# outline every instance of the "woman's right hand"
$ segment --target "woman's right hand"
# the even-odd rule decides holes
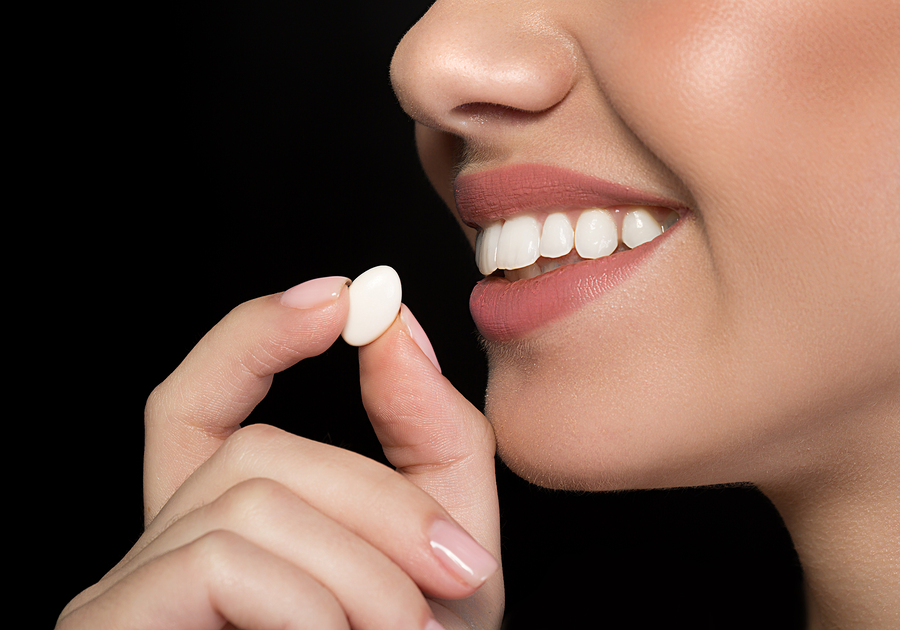
[[[421,334],[407,310],[380,339],[360,350],[362,399],[394,470],[357,454],[295,436],[269,426],[239,427],[268,390],[274,374],[325,350],[339,335],[348,314],[344,278],[315,280],[285,294],[261,298],[239,306],[206,335],[174,373],[155,390],[147,404],[145,467],[146,531],[126,557],[99,582],[76,597],[62,613],[57,628],[203,629],[208,628],[285,628],[424,629],[436,619],[447,628],[499,627],[503,606],[502,580],[493,557],[499,557],[499,533],[493,463],[494,437],[485,419],[447,382],[413,340]],[[297,406],[309,405],[316,392],[300,392]]]

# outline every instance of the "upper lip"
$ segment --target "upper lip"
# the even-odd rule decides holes
[[[458,176],[454,182],[454,197],[461,220],[472,227],[483,226],[512,215],[524,212],[551,211],[584,208],[607,208],[626,205],[667,207],[676,210],[684,208],[684,204],[668,198],[644,192],[629,186],[612,182],[559,167],[533,164],[520,164]]]

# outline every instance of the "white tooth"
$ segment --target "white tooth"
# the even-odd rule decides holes
[[[497,248],[496,261],[498,269],[515,269],[528,266],[536,261],[539,256],[540,226],[535,217],[528,215],[519,215],[508,220],[503,224]]]
[[[540,243],[540,255],[549,258],[557,258],[566,255],[572,250],[574,243],[574,230],[565,213],[554,213],[547,216],[544,223]]]
[[[477,234],[475,247],[476,251],[476,263],[481,273],[486,276],[490,275],[497,270],[496,258],[497,254],[497,246],[501,231],[502,224],[498,222],[490,225],[482,231]]]
[[[662,234],[662,229],[660,225],[648,211],[642,209],[638,209],[626,214],[623,220],[622,231],[622,239],[624,244],[631,248],[633,248],[650,241]]]
[[[576,250],[581,257],[588,259],[595,259],[613,253],[618,245],[618,237],[616,224],[611,215],[603,209],[585,210],[580,216],[576,224],[574,241]]]

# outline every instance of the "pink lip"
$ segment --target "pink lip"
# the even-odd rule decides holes
[[[614,254],[608,257],[567,265],[532,279],[511,282],[501,277],[488,277],[476,284],[470,298],[470,311],[481,334],[490,341],[504,341],[520,338],[555,320],[570,314],[615,287],[636,272],[641,265],[682,222],[661,236],[635,249]],[[456,204],[462,220],[469,225],[482,225],[519,212],[628,205],[651,205],[683,210],[683,206],[671,200],[647,194],[632,188],[559,168],[540,165],[519,165],[457,177],[455,184]]]
[[[536,211],[563,207],[571,209],[625,205],[644,205],[665,207],[677,209],[683,205],[670,199],[645,193],[631,187],[588,176],[558,167],[530,164],[524,164],[456,177],[454,184],[454,193],[457,209],[463,222],[470,225],[485,224],[524,211]]]

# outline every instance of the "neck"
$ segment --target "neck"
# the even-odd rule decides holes
[[[840,446],[828,452],[828,472],[806,472],[796,475],[790,481],[761,486],[781,514],[791,534],[804,570],[809,626],[809,630],[900,628],[900,416],[896,412],[885,416],[889,421],[874,424],[875,430],[853,431],[844,425],[840,440],[830,442]]]

